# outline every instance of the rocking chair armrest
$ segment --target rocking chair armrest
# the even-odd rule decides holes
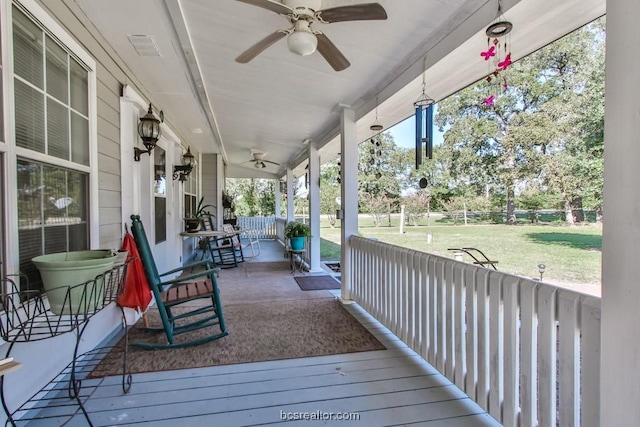
[[[174,279],[161,282],[160,285],[163,290],[165,287],[173,285],[178,283],[187,282],[193,279],[202,278],[200,277],[208,276],[213,273],[217,273],[221,270],[218,268],[214,268],[202,271],[190,275],[184,276],[179,277]]]
[[[161,277],[170,274],[185,270],[189,268],[194,268],[199,266],[206,265],[208,270],[209,268],[210,270],[209,266],[212,262],[209,260],[205,260],[197,262],[196,262],[185,265],[160,274],[158,275]]]

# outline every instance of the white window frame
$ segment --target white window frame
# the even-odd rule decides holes
[[[7,274],[15,274],[19,273],[18,230],[18,212],[16,203],[10,203],[11,200],[17,200],[17,161],[18,157],[31,161],[35,161],[89,174],[89,201],[88,212],[90,249],[100,248],[99,227],[99,193],[97,130],[97,87],[96,62],[81,45],[34,0],[0,0],[0,12],[2,39],[4,92],[5,142],[0,144],[0,148],[5,154],[5,183],[6,187],[4,203],[5,208],[5,235]],[[17,147],[15,141],[13,52],[13,19],[12,8],[14,4],[41,25],[46,32],[71,52],[74,57],[85,65],[87,70],[89,145],[89,166],[83,165],[21,147]]]

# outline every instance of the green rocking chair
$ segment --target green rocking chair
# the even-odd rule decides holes
[[[159,328],[144,328],[152,331],[165,332],[168,344],[133,342],[132,346],[150,349],[161,349],[187,347],[193,346],[216,340],[228,335],[223,316],[216,277],[220,269],[212,268],[209,260],[194,263],[163,273],[159,274],[139,215],[132,215],[132,232],[145,270],[146,276],[154,296],[163,327]],[[195,339],[176,341],[174,336],[196,330],[219,326],[219,332]],[[192,274],[181,276],[175,279],[163,281],[161,277],[195,268],[204,267],[205,269]],[[194,300],[209,299],[211,304],[193,304]],[[184,304],[183,309],[173,311]]]

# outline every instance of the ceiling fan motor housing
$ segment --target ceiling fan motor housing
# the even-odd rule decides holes
[[[298,14],[306,14],[313,15],[317,11],[321,9],[322,5],[322,0],[283,0],[282,3],[287,6],[294,10]]]

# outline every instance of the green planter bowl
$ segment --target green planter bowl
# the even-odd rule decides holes
[[[81,306],[86,309],[93,310],[100,308],[104,297],[104,284],[95,282],[92,286],[98,286],[98,289],[85,289],[81,286],[74,289],[69,293],[70,301],[65,301],[68,287],[84,283],[107,271],[113,266],[116,256],[109,250],[89,250],[81,251],[51,254],[39,256],[32,259],[39,271],[43,281],[43,285],[49,301],[51,311],[56,314],[77,314]],[[87,299],[91,294],[91,306]]]

